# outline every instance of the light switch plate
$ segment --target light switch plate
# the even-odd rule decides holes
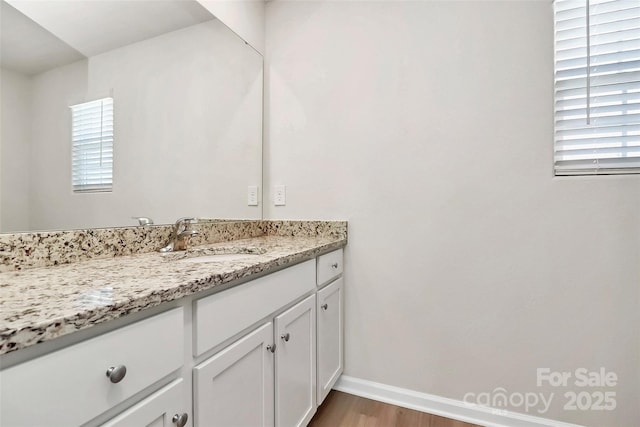
[[[257,206],[258,204],[258,186],[248,186],[248,206]]]
[[[277,206],[282,206],[286,205],[286,186],[284,185],[278,185],[274,186],[274,205]]]

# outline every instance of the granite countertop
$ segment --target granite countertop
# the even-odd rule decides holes
[[[149,253],[80,262],[66,265],[0,273],[0,354],[4,354],[77,331],[107,321],[257,274],[269,272],[345,246],[346,239],[335,237],[303,237],[263,236],[211,244],[188,250],[212,253],[241,251],[244,247],[255,254],[246,258],[205,263],[189,263],[176,260],[180,255],[165,257],[158,253]]]

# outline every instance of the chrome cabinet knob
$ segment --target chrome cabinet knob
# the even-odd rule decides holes
[[[290,334],[288,333],[284,333],[286,334],[281,335],[281,339],[282,339],[286,342],[288,342],[290,338]]]
[[[272,353],[275,353],[276,348],[276,344],[275,343],[271,345],[267,345],[266,349]]]
[[[332,264],[331,263],[331,267],[335,269],[337,269],[339,265],[337,262]]]
[[[107,371],[106,370],[106,375],[110,380],[113,383],[119,383],[125,377],[127,370],[125,365],[122,365],[114,367],[109,367]]]
[[[321,305],[321,307],[323,310],[327,310],[328,308],[328,304],[324,303],[326,304]]]
[[[176,424],[177,426],[178,427],[184,427],[186,424],[188,420],[188,416],[187,412],[182,414],[175,414],[172,419],[172,422]]]

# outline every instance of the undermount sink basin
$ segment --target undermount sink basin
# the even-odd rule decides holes
[[[228,261],[233,261],[246,260],[259,255],[265,254],[267,249],[255,247],[240,247],[231,246],[227,247],[193,248],[186,251],[166,253],[162,255],[163,259],[170,261],[174,261],[182,263],[204,263]]]
[[[183,258],[178,261],[184,263],[204,263],[226,261],[236,261],[243,260],[260,255],[261,254],[249,253],[239,253],[235,254],[223,254],[200,256]]]

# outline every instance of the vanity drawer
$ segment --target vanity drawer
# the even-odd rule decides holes
[[[300,297],[315,289],[315,260],[310,260],[299,264],[226,290],[194,302],[195,339],[193,355],[197,356],[213,348]]]
[[[0,425],[13,427],[24,426],[69,426],[83,424],[166,376],[183,365],[184,343],[183,308],[177,308],[94,338],[4,370],[0,372],[0,391],[2,396],[0,410]],[[108,368],[126,366],[126,375],[115,384],[117,378],[106,376]]]
[[[176,425],[172,420],[175,415],[180,415],[186,413],[184,403],[183,405],[184,390],[183,379],[177,379],[168,385],[102,425],[99,427],[120,427],[141,426],[154,427],[171,426],[175,427]]]
[[[317,270],[317,282],[318,286],[323,286],[333,279],[339,276],[343,271],[343,250],[340,249],[318,257]]]

